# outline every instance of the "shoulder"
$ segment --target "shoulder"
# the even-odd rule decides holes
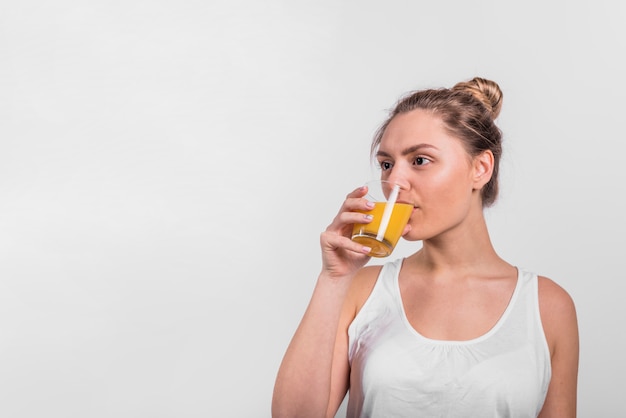
[[[575,305],[573,299],[566,290],[554,281],[544,276],[538,276],[538,288],[540,309],[546,313],[557,314],[571,314],[575,313]]]
[[[568,341],[570,343],[578,339],[577,315],[574,301],[570,295],[565,289],[549,278],[542,276],[538,276],[538,288],[539,306],[541,318],[547,340],[552,352],[554,352],[555,347],[563,341]]]
[[[359,270],[352,282],[348,295],[348,301],[353,310],[355,316],[356,315],[369,297],[378,279],[382,266],[366,266]]]

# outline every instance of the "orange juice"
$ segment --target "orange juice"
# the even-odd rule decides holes
[[[413,205],[402,203],[395,203],[389,222],[388,226],[381,241],[377,241],[378,230],[381,223],[386,202],[376,202],[374,208],[370,211],[362,211],[363,213],[370,214],[374,217],[371,222],[367,224],[354,224],[352,235],[352,240],[361,244],[372,248],[370,255],[376,257],[385,257],[391,254],[399,239],[412,213]]]

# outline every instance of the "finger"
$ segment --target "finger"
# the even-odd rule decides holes
[[[332,222],[327,228],[327,230],[331,230],[340,231],[355,223],[367,223],[371,222],[371,217],[363,213],[372,210],[375,205],[364,197],[367,192],[367,188],[365,185],[354,190],[347,195],[337,215]]]
[[[373,219],[373,215],[369,213],[357,212],[341,212],[338,216],[339,223],[344,225],[351,224],[365,224],[370,223]]]
[[[352,225],[357,224],[365,224],[369,223],[373,220],[373,216],[369,213],[357,212],[340,212],[335,218],[331,224],[327,227],[326,231],[333,231],[339,234],[343,235],[342,231],[345,231],[348,227],[352,228]]]
[[[321,236],[322,247],[332,251],[341,250],[345,250],[356,253],[363,254],[369,254],[371,248],[358,243],[344,236],[335,234],[328,232],[324,232]]]
[[[358,188],[349,193],[346,197],[347,198],[362,197],[366,195],[368,190],[367,186],[362,186]]]
[[[375,202],[371,201],[364,197],[355,198],[349,198],[345,200],[342,210],[355,211],[353,210],[367,211],[371,211],[375,206]]]

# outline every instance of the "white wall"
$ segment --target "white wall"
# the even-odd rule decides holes
[[[506,95],[500,123],[505,135],[501,201],[487,213],[495,245],[507,260],[553,278],[569,291],[578,306],[581,340],[579,411],[581,417],[621,417],[626,414],[621,395],[621,377],[625,375],[623,325],[626,313],[623,259],[626,246],[624,187],[625,7],[623,2],[600,0],[592,3],[464,1],[225,1],[160,0],[90,1],[0,0],[0,417],[25,417],[268,417],[273,383],[281,357],[305,307],[319,269],[318,238],[347,193],[371,175],[368,158],[370,137],[400,93],[416,88],[448,86],[477,75],[497,80]],[[396,255],[407,254],[413,249],[403,242]]]

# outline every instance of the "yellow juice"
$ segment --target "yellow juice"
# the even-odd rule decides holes
[[[402,203],[395,203],[387,228],[381,241],[376,240],[386,204],[385,202],[376,202],[374,208],[370,211],[362,211],[363,213],[370,214],[374,217],[371,222],[366,224],[355,224],[353,228],[352,240],[361,244],[372,248],[370,255],[376,257],[385,257],[391,254],[399,239],[412,213],[413,205]]]

